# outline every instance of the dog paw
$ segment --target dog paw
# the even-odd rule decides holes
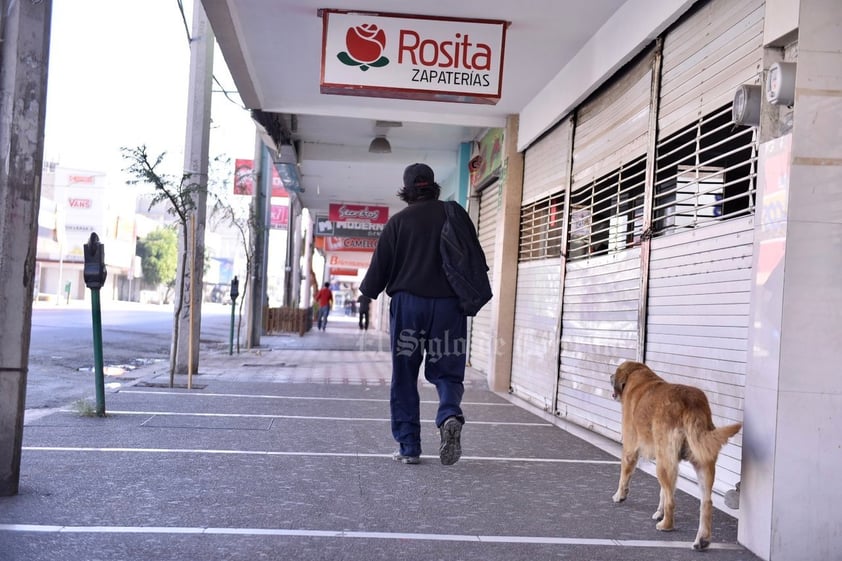
[[[661,510],[657,510],[652,516],[651,518],[656,521],[659,521],[663,519],[663,511]]]
[[[626,498],[626,496],[619,492],[618,492],[614,494],[612,498],[613,502],[618,503],[623,502]]]
[[[709,540],[702,538],[696,541],[693,545],[693,549],[698,551],[702,551],[706,550],[709,546],[710,544]]]
[[[663,520],[657,524],[656,525],[656,529],[660,531],[669,532],[673,531],[674,529],[673,525],[671,524],[666,524]]]

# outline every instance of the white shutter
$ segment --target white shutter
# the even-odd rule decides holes
[[[646,363],[664,379],[701,388],[709,398],[716,426],[742,421],[743,401],[748,344],[749,310],[752,287],[753,217],[746,217],[652,239],[647,327]],[[740,479],[740,462],[742,437],[740,432],[722,449],[717,466],[717,487],[723,491],[734,486]]]
[[[527,150],[524,155],[524,171],[522,204],[526,205],[553,193],[563,191],[566,183],[567,167],[570,149],[571,121],[568,117]]]
[[[763,0],[713,0],[704,4],[668,33],[664,38],[659,119],[659,135],[665,138],[689,123],[732,101],[734,93],[739,84],[758,83],[762,68],[762,41],[765,9]]]
[[[652,79],[652,49],[621,72],[615,80],[577,111],[573,152],[573,191],[587,183],[592,182],[644,154],[646,150]]]
[[[640,295],[640,248],[634,248],[620,252],[586,260],[568,262],[562,311],[561,352],[558,395],[558,412],[560,416],[607,436],[620,440],[620,406],[611,398],[609,376],[621,361],[635,359],[638,345],[638,311]]]
[[[493,274],[495,257],[494,252],[498,222],[499,193],[500,183],[494,183],[482,191],[480,196],[478,226],[478,237],[484,252],[489,269],[489,280],[493,283]],[[495,297],[485,305],[472,320],[471,325],[469,361],[472,367],[484,373],[488,372],[490,357],[492,351],[491,338],[491,326],[492,310],[495,303]]]
[[[514,334],[510,385],[512,393],[550,412],[554,406],[558,370],[560,287],[561,289],[564,193],[568,180],[572,125],[570,119],[566,119],[525,152],[524,191],[521,213],[518,272],[515,301]]]

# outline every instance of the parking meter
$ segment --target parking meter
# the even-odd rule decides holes
[[[91,233],[88,243],[84,244],[83,248],[84,252],[84,264],[83,275],[86,286],[90,289],[99,289],[104,285],[107,274],[106,267],[104,261],[104,245],[100,243],[97,233]]]
[[[105,417],[104,371],[102,345],[102,335],[100,301],[100,288],[104,285],[107,273],[104,261],[104,246],[100,242],[96,233],[91,233],[88,243],[84,244],[84,261],[83,276],[85,284],[91,291],[94,357],[94,368],[96,395],[96,414],[100,417]]]
[[[234,301],[236,300],[239,294],[239,282],[236,276],[231,280],[230,294],[231,300]]]

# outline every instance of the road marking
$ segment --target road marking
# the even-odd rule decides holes
[[[388,418],[360,418],[292,415],[260,414],[217,413],[156,411],[143,411],[109,410],[108,416],[131,415],[154,416],[197,417],[230,418],[286,419],[341,421],[346,422],[350,421],[371,422],[391,422]],[[513,426],[549,427],[556,428],[553,424],[546,422],[510,422],[488,421],[470,421],[470,425]],[[61,409],[60,412],[77,414],[77,411],[69,409]],[[421,423],[435,423],[435,420],[422,420]]]
[[[253,398],[262,399],[296,400],[309,401],[332,401],[355,402],[375,402],[380,403],[390,401],[386,398],[355,398],[300,396],[286,396],[259,394],[210,393],[200,393],[185,391],[184,392],[125,389],[117,393],[138,394],[173,395],[197,397]],[[467,402],[463,401],[462,405],[469,405],[514,407],[514,404],[507,402]],[[438,401],[420,401],[426,404],[438,404]]]
[[[76,526],[17,524],[0,524],[0,531],[17,532],[48,533],[136,534],[211,535],[270,536],[316,538],[364,539],[465,542],[482,543],[568,545],[649,548],[691,548],[692,542],[652,540],[623,540],[592,538],[575,538],[551,536],[462,535],[458,534],[433,534],[415,533],[313,530],[269,528],[174,527],[148,526]],[[712,543],[709,549],[730,550],[742,550],[741,545],[730,543]]]
[[[349,458],[391,458],[393,454],[322,452],[290,452],[263,450],[236,450],[176,448],[172,449],[160,448],[95,447],[28,446],[23,446],[21,450],[35,452],[91,452],[114,453],[182,454],[227,455],[250,455],[292,457],[326,457]],[[594,460],[572,459],[512,457],[462,456],[460,461],[481,461],[574,464],[619,465],[619,460]],[[422,458],[439,460],[439,455],[421,455]]]

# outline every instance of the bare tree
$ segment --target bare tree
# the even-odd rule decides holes
[[[125,171],[133,178],[127,181],[129,185],[148,184],[154,187],[154,195],[150,203],[149,209],[162,203],[167,204],[167,212],[175,218],[184,240],[189,240],[188,231],[188,221],[191,213],[196,207],[194,196],[203,188],[201,184],[192,180],[192,174],[186,172],[178,179],[173,175],[161,171],[166,152],[154,157],[150,156],[146,144],[135,148],[121,147],[123,158],[129,163]],[[179,320],[183,306],[183,298],[178,298],[175,311],[173,342],[170,359],[170,387],[173,387],[179,340]],[[180,274],[176,280],[178,287],[177,294],[183,294],[186,280],[188,249],[185,242],[179,257],[181,261]]]

